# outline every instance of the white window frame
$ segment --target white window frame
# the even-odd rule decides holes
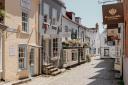
[[[54,38],[53,41],[53,57],[59,56],[58,55],[58,41],[59,39],[58,38]],[[54,41],[55,39],[55,43]]]
[[[25,32],[29,32],[29,13],[25,11],[22,11],[22,31]],[[24,17],[23,15],[24,13]],[[23,20],[23,18],[24,18],[24,19]],[[27,26],[24,26],[25,25]]]
[[[18,64],[19,70],[22,70],[27,69],[27,45],[23,44],[20,44],[18,47]],[[24,50],[24,52],[19,52],[22,50],[19,48],[23,48]],[[23,63],[19,60],[22,59],[23,59]],[[22,56],[22,57],[21,58],[21,56]]]

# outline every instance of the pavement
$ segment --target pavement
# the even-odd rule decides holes
[[[31,81],[21,84],[19,85],[118,85],[117,82],[119,81],[114,78],[114,73],[113,69],[114,65],[114,60],[112,59],[101,59],[97,56],[98,57],[93,57],[91,62],[89,63],[82,64],[76,67],[72,68],[69,70],[67,70],[63,73],[62,73],[59,75],[52,77],[51,76],[49,77],[41,76],[33,78],[32,79]]]

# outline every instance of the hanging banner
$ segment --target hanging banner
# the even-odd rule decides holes
[[[108,28],[110,29],[107,29],[107,41],[114,41],[119,39],[119,37],[118,28],[112,29]]]
[[[117,4],[112,4],[104,5],[102,6],[103,18],[103,24],[110,24],[123,23],[124,21],[123,7],[123,4],[121,3],[115,3]]]

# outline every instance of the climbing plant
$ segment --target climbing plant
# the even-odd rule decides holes
[[[0,17],[4,17],[5,15],[5,11],[1,9],[0,10]]]

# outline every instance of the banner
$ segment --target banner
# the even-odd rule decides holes
[[[119,37],[118,28],[112,29],[108,28],[110,29],[107,29],[107,41],[114,41],[119,39]]]
[[[103,24],[110,24],[123,23],[124,21],[123,7],[123,4],[121,3],[115,3],[117,4],[112,4],[104,5],[102,6],[103,18]]]

